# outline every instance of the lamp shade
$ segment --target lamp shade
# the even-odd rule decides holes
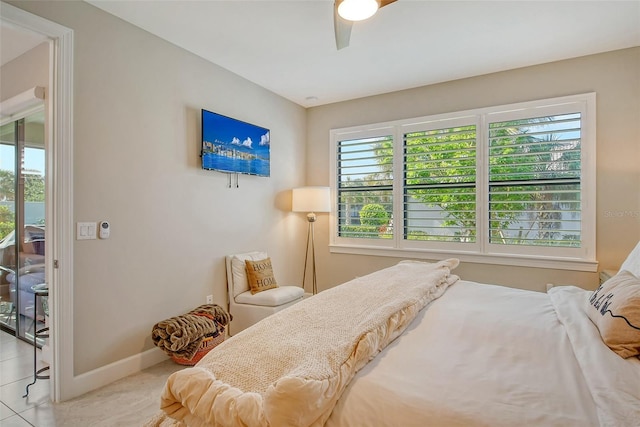
[[[330,191],[329,187],[301,187],[292,189],[292,211],[297,212],[330,212]]]

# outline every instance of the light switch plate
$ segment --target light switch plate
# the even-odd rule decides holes
[[[95,222],[77,222],[76,239],[79,240],[87,240],[96,239],[96,232],[97,228]]]

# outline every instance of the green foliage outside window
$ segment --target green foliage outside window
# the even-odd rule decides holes
[[[15,218],[13,213],[8,207],[4,206],[0,206],[0,240],[4,238],[8,234],[15,228]]]
[[[368,204],[363,206],[359,213],[360,225],[347,225],[340,227],[344,237],[371,238],[391,238],[392,236],[389,229],[390,215],[381,204]]]
[[[564,223],[563,212],[581,212],[580,191],[581,163],[580,142],[580,114],[565,115],[526,119],[512,122],[492,123],[489,127],[489,158],[490,200],[490,240],[495,243],[555,246],[580,246],[580,231],[562,230]]]
[[[380,231],[388,225],[389,219],[389,215],[381,204],[368,204],[363,207],[359,213],[361,224],[365,226],[371,226],[380,229]]]
[[[44,177],[39,174],[23,174],[24,184],[24,202],[45,202],[45,184]],[[0,170],[0,200],[5,201],[15,201],[15,175],[12,171]],[[15,218],[13,212],[6,206],[0,206],[0,239],[4,238],[7,234],[14,230],[15,226]]]
[[[444,218],[440,223],[441,228],[437,234],[432,230],[422,230],[409,224],[405,232],[407,239],[416,240],[463,241],[475,241],[476,233],[476,192],[475,188],[476,174],[476,130],[474,125],[465,127],[442,129],[405,134],[405,191],[407,196],[431,209],[443,210]]]
[[[15,200],[15,175],[12,171],[4,170],[0,170],[0,200]]]

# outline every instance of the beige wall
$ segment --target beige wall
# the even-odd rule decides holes
[[[629,49],[503,72],[312,108],[308,110],[307,159],[307,180],[310,185],[329,185],[329,129],[457,111],[481,107],[590,92],[597,92],[597,256],[601,268],[617,268],[640,238],[640,48]],[[494,283],[543,291],[547,282],[576,284],[588,288],[594,288],[598,281],[596,273],[590,273],[462,263],[456,272],[467,280]],[[317,225],[319,288],[323,289],[383,267],[395,264],[399,260],[395,258],[338,254],[330,254],[328,248],[328,220],[324,214]]]
[[[301,107],[84,2],[25,2],[10,3],[74,30],[74,221],[110,221],[112,228],[109,240],[74,241],[74,372],[78,375],[153,348],[150,336],[154,323],[204,304],[206,295],[213,294],[215,302],[226,305],[225,254],[257,249],[269,251],[280,283],[297,283],[301,281],[306,220],[301,216],[290,212],[289,189],[304,184],[303,166],[305,149],[306,111]],[[271,129],[271,178],[240,176],[238,188],[227,188],[227,174],[200,170],[200,111],[201,107]]]

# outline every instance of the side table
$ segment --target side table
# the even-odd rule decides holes
[[[48,379],[51,377],[47,374],[42,374],[50,369],[50,367],[46,366],[40,369],[36,370],[37,366],[37,338],[49,338],[49,327],[45,326],[46,327],[37,330],[37,309],[34,308],[34,314],[35,318],[34,325],[33,350],[33,362],[34,376],[32,382],[27,385],[24,397],[27,397],[29,393],[29,387],[34,384],[35,384],[38,379]],[[48,297],[48,284],[39,284],[31,287],[34,294],[34,307],[38,307],[38,300],[40,297],[40,304],[42,304],[42,297]]]

